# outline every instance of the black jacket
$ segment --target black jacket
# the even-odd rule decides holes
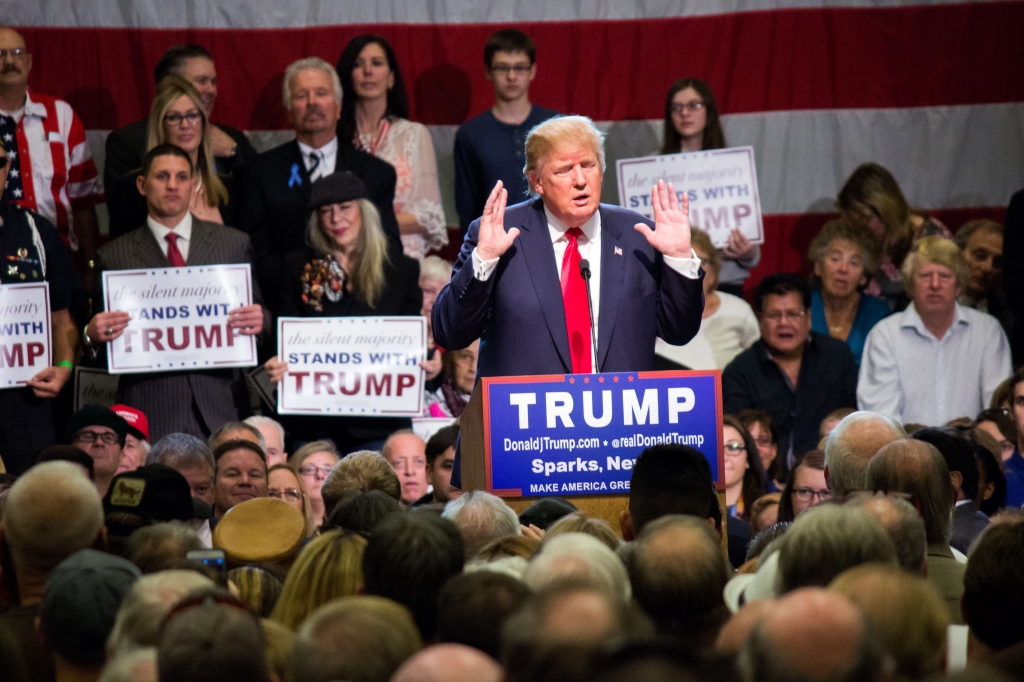
[[[311,185],[297,142],[291,141],[257,156],[245,169],[239,209],[239,227],[251,236],[260,281],[271,308],[276,310],[280,305],[277,294],[285,286],[282,277],[283,253],[305,249],[305,231],[311,211],[308,207]],[[339,144],[336,161],[335,171],[348,170],[360,177],[367,186],[369,198],[379,211],[384,231],[396,245],[400,244],[399,231],[393,208],[396,174],[391,165],[370,155]]]

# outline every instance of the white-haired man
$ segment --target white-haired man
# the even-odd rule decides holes
[[[273,310],[281,287],[277,276],[280,269],[280,254],[304,247],[306,227],[311,211],[308,205],[312,183],[337,171],[348,170],[360,177],[366,185],[369,197],[379,212],[385,233],[399,241],[399,231],[393,208],[396,174],[391,165],[369,154],[354,149],[349,142],[340,143],[335,130],[341,113],[342,90],[338,76],[333,66],[316,56],[294,61],[286,68],[283,84],[283,98],[289,121],[296,134],[296,139],[261,154],[246,169],[243,196],[240,206],[241,229],[251,234],[261,283],[273,300],[269,301]]]
[[[447,350],[461,349],[482,337],[477,377],[652,370],[656,335],[675,346],[687,343],[699,330],[703,308],[702,270],[691,247],[687,197],[677,200],[673,186],[660,183],[652,191],[655,221],[623,208],[600,204],[604,159],[603,136],[588,118],[578,115],[552,118],[535,127],[526,139],[526,172],[534,199],[506,208],[508,194],[499,180],[489,197],[482,217],[470,225],[450,283],[439,295],[432,312],[434,340]],[[595,331],[591,327],[586,288],[580,269],[581,260],[589,260]],[[596,332],[597,348],[593,348],[592,331]]]

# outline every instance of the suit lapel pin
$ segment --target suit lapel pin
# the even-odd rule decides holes
[[[292,188],[296,186],[300,186],[302,183],[302,177],[301,179],[299,164],[297,163],[293,163],[290,170],[291,174],[288,183],[288,188]]]
[[[622,250],[620,247],[616,246],[615,248],[614,246],[614,254],[618,256],[622,256],[623,254]]]

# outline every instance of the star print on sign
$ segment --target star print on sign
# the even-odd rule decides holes
[[[22,171],[17,153],[17,142],[13,134],[7,133],[2,136],[8,157],[9,172],[3,193],[3,200],[12,201],[23,198]],[[16,125],[12,117],[0,115],[0,125],[9,126],[13,129]]]

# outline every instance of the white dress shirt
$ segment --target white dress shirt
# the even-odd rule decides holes
[[[956,304],[953,322],[941,339],[937,339],[925,326],[912,303],[906,310],[882,320],[868,333],[859,375],[857,394],[859,408],[881,413],[903,423],[920,423],[930,426],[939,426],[959,417],[973,417],[987,407],[996,388],[1012,371],[1008,341],[996,317]]]
[[[320,178],[331,174],[335,171],[338,147],[338,140],[336,136],[332,140],[317,150],[301,141],[297,142],[307,171],[310,172],[314,162],[311,152],[316,151],[320,156],[319,170]]]
[[[186,212],[185,217],[173,228],[169,228],[154,220],[151,216],[147,217],[147,224],[162,251],[165,256],[167,256],[169,247],[169,242],[165,239],[166,235],[173,231],[179,236],[176,243],[183,258],[187,264],[193,217],[191,212]]]
[[[601,218],[599,210],[587,222],[580,226],[583,236],[578,239],[578,247],[581,259],[587,259],[590,265],[591,277],[590,285],[594,318],[593,334],[599,338],[599,321],[601,281]],[[564,235],[570,227],[551,213],[545,204],[544,209],[552,242],[556,272],[561,274],[562,262],[568,243],[568,238]],[[691,258],[663,257],[665,264],[687,278],[695,279],[699,277],[700,260],[691,249]],[[496,269],[500,257],[484,261],[474,247],[472,258],[475,279],[486,282]],[[591,348],[592,365],[597,372],[598,366],[595,349]]]

